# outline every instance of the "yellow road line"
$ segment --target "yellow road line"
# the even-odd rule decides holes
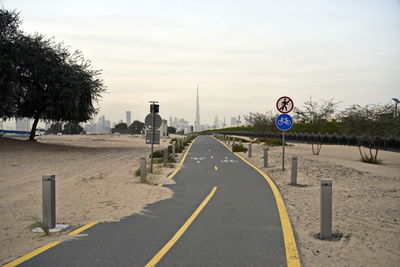
[[[216,166],[214,166],[215,171],[219,170],[218,169],[218,167]]]
[[[296,243],[290,221],[283,199],[279,191],[274,183],[271,178],[258,168],[237,153],[233,153],[237,156],[243,161],[252,167],[258,172],[262,175],[269,185],[274,195],[279,213],[284,237],[287,265],[289,267],[295,267],[300,266],[300,262]],[[212,137],[230,150],[232,150],[226,145],[217,139]]]
[[[4,267],[13,267],[18,265],[28,260],[45,251],[61,243],[63,241],[54,241],[35,250],[3,266]],[[99,222],[91,222],[69,233],[68,235],[76,235],[85,230],[93,226]]]
[[[89,228],[93,226],[98,223],[99,223],[97,220],[96,222],[92,222],[85,225],[69,233],[68,235],[76,235]]]
[[[217,188],[215,185],[209,194],[195,211],[177,232],[151,260],[145,265],[146,267],[155,266],[170,249],[179,239],[184,233],[206,205],[210,200],[213,196]]]
[[[4,267],[13,267],[18,265],[28,260],[45,251],[61,243],[61,241],[54,241],[56,242],[52,242],[33,251],[11,262],[3,266]]]
[[[184,155],[181,160],[178,167],[167,177],[170,179],[172,179],[178,172],[181,168],[186,158],[188,153],[194,142],[197,138],[197,136],[190,144]]]

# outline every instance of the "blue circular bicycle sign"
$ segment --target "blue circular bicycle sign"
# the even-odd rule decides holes
[[[291,116],[287,114],[280,114],[276,119],[275,123],[278,129],[282,130],[283,131],[289,130],[293,125],[293,120]]]

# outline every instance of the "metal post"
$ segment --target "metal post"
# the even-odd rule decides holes
[[[282,131],[282,170],[285,170],[284,166],[285,154],[285,133],[286,132]]]
[[[298,158],[296,157],[292,157],[292,162],[291,179],[291,183],[292,185],[296,185],[297,183],[297,166]]]
[[[155,105],[153,102],[152,107],[152,111],[151,109],[152,117],[152,129],[151,146],[151,161],[150,172],[153,173],[153,151],[155,132],[155,126],[154,128],[155,122]]]
[[[248,157],[251,158],[252,156],[252,143],[249,143],[248,146]]]
[[[167,166],[168,154],[168,149],[164,149],[163,158],[163,167],[166,167]]]
[[[43,214],[43,222],[50,228],[55,228],[56,224],[56,208],[55,187],[55,175],[45,175],[43,176],[42,177],[42,200],[43,210],[42,208]]]
[[[176,144],[175,141],[172,145],[172,156],[175,160],[175,152],[176,148]]]
[[[146,157],[141,157],[140,160],[140,173],[141,183],[145,183],[146,181]]]
[[[330,239],[332,236],[332,180],[330,179],[321,179],[321,208],[320,235],[321,239]]]
[[[268,149],[263,149],[264,161],[264,168],[267,168],[268,166]]]

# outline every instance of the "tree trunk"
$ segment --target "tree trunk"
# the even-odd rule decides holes
[[[29,139],[29,141],[33,141],[34,139],[37,126],[39,120],[39,116],[36,116],[34,119],[34,123],[33,123]]]

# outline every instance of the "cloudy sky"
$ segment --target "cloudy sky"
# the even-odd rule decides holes
[[[182,117],[193,123],[195,119],[195,107],[196,85],[200,87],[201,123],[212,123],[216,114],[221,119],[251,112],[263,112],[274,109],[276,99],[284,94],[292,97],[296,105],[301,105],[312,96],[313,100],[333,98],[342,102],[341,109],[351,104],[388,103],[392,97],[400,97],[400,2],[395,0],[369,0],[261,1],[245,0],[193,1],[185,0],[135,1],[71,0],[67,1],[47,0],[0,0],[2,8],[18,10],[23,21],[22,29],[28,33],[38,32],[64,42],[72,48],[81,50],[87,59],[91,60],[95,68],[103,70],[103,78],[108,89],[100,104],[101,113],[114,122],[123,119],[126,110],[131,110],[133,118],[143,120],[148,111],[148,100],[160,101],[160,112],[163,117]]]

